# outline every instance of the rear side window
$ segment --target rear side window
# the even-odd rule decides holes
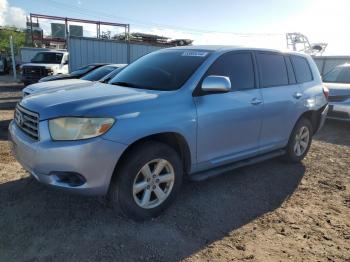
[[[251,89],[255,87],[255,83],[253,63],[252,56],[250,53],[229,53],[223,55],[217,59],[207,72],[206,76],[211,75],[216,75],[225,76],[229,77],[231,82],[232,90],[240,90]]]
[[[289,81],[288,80],[288,76],[287,69],[285,61],[284,56],[280,54],[270,53],[258,53],[258,58],[260,71],[261,81],[262,87],[268,87],[288,85]]]
[[[293,64],[297,82],[300,83],[308,82],[313,80],[313,77],[311,72],[310,67],[307,60],[303,57],[296,56],[292,55],[291,58]]]

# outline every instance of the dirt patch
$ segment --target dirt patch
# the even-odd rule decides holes
[[[315,139],[307,158],[300,164],[287,164],[277,159],[233,171],[216,178],[198,183],[185,182],[182,192],[173,206],[157,219],[143,223],[136,223],[116,215],[113,210],[96,199],[67,194],[39,184],[24,171],[11,155],[7,138],[7,126],[13,114],[12,110],[0,110],[0,261],[96,261],[242,261],[350,261],[350,125],[328,122],[323,130]]]
[[[17,102],[21,99],[22,95],[23,84],[13,83],[9,84],[5,82],[2,82],[0,78],[0,110],[10,110],[14,108]]]

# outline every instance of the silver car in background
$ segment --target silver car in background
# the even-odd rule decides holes
[[[323,81],[325,85],[329,90],[329,109],[327,117],[331,119],[350,121],[350,64],[342,64],[344,65],[337,66],[323,77]]]
[[[110,65],[105,65],[93,70],[82,77],[78,79],[66,79],[50,81],[36,83],[28,86],[23,89],[22,92],[23,97],[35,93],[46,91],[54,91],[61,88],[66,88],[73,85],[76,86],[87,86],[91,85],[93,81],[98,81],[102,83],[106,83],[120,72],[127,64],[108,64]]]

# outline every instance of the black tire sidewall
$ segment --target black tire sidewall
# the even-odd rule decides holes
[[[158,215],[173,202],[182,184],[183,170],[181,160],[175,150],[165,144],[158,142],[149,142],[136,147],[135,149],[128,153],[126,160],[123,164],[119,171],[111,185],[110,192],[112,202],[117,203],[123,214],[135,220],[146,220]],[[134,200],[132,190],[135,177],[143,166],[150,161],[159,158],[165,159],[170,162],[174,169],[175,177],[174,185],[170,194],[166,200],[163,203],[156,207],[151,209],[144,209],[137,205]]]
[[[312,138],[313,130],[311,123],[308,119],[304,118],[303,118],[298,121],[293,130],[288,143],[287,148],[287,152],[286,156],[288,161],[295,162],[299,162],[304,159],[304,158],[307,154],[310,148],[312,142]],[[300,156],[297,156],[294,151],[294,147],[295,143],[296,135],[299,131],[304,126],[308,128],[310,137],[309,136],[309,140],[306,151]]]

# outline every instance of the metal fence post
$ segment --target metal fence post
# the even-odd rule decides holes
[[[14,80],[17,80],[16,66],[15,61],[14,53],[13,42],[13,38],[11,34],[10,37],[10,43],[11,53],[12,61],[12,65]]]
[[[127,63],[130,64],[131,62],[131,51],[130,47],[131,49],[130,42],[130,26],[128,23],[127,32]]]

